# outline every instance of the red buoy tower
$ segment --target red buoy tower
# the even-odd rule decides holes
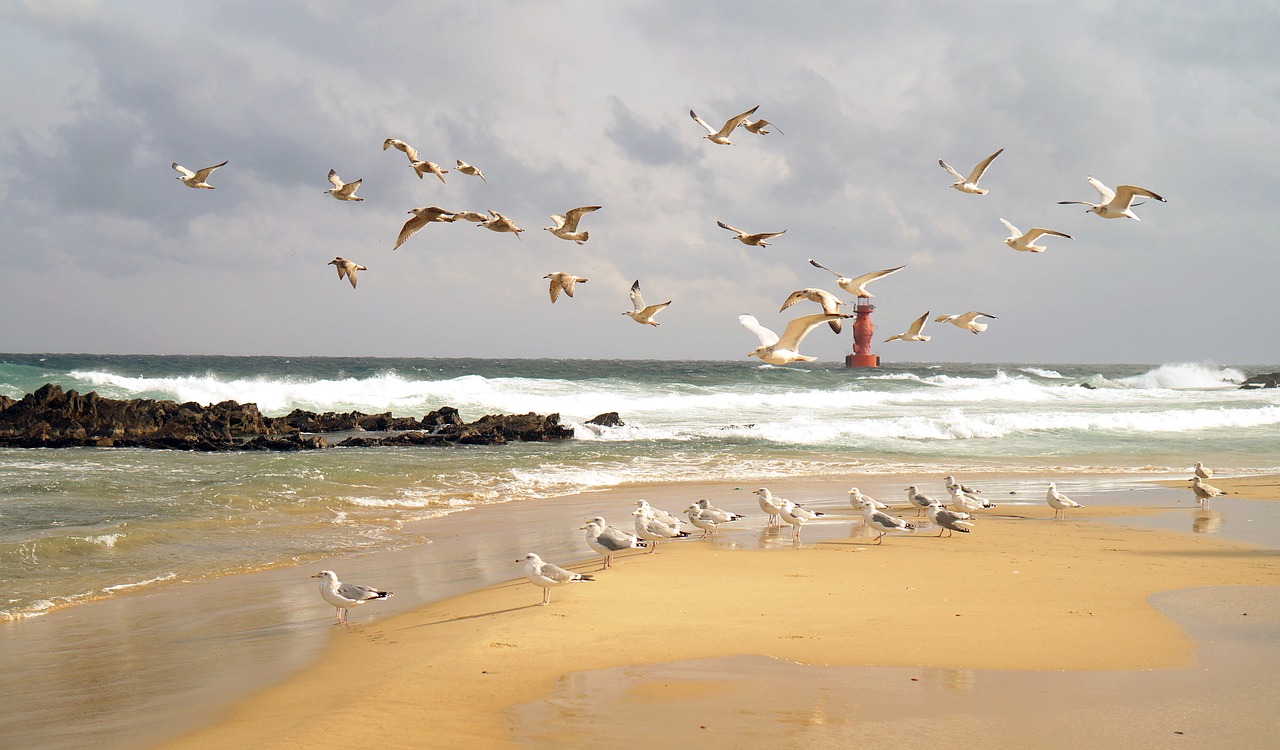
[[[853,327],[854,342],[851,354],[846,355],[845,360],[846,368],[873,367],[879,367],[880,363],[879,356],[871,352],[871,348],[875,327],[871,320],[871,312],[875,309],[868,297],[858,297],[855,306],[856,317]]]

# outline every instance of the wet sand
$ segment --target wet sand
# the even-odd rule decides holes
[[[847,514],[806,528],[802,545],[766,529],[750,495],[724,487],[622,488],[530,510],[517,504],[497,509],[503,529],[552,514],[559,524],[601,511],[620,527],[630,500],[640,495],[673,510],[704,493],[723,507],[756,515],[755,525],[722,533],[719,539],[665,544],[656,555],[630,554],[594,582],[556,589],[550,607],[537,606],[542,592],[522,579],[397,613],[355,610],[350,628],[328,627],[333,643],[316,665],[238,705],[214,724],[165,747],[629,747],[641,741],[732,747],[775,738],[787,746],[846,746],[856,738],[900,747],[943,739],[960,748],[997,743],[1062,747],[1131,741],[1147,747],[1258,744],[1274,736],[1279,608],[1274,587],[1280,586],[1280,550],[1216,536],[1138,527],[1144,517],[1174,509],[1188,517],[1197,510],[1182,493],[1121,480],[1070,493],[1088,506],[1057,522],[1043,500],[1043,482],[1024,479],[996,510],[981,513],[975,533],[940,539],[925,530],[875,544],[842,498],[849,481],[770,483],[776,492]],[[474,559],[488,561],[504,580],[519,574],[514,559],[530,549],[557,563],[582,558],[578,531],[560,545],[531,525],[524,539],[476,543]],[[860,480],[860,486],[883,498],[897,499],[902,479]],[[384,585],[396,570],[379,557],[374,584]],[[1272,477],[1257,492],[1273,500],[1280,486]],[[570,566],[583,572],[600,567],[597,558]]]

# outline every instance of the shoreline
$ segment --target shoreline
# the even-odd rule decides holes
[[[1146,602],[1155,593],[1204,586],[1277,586],[1280,576],[1274,565],[1250,565],[1280,557],[1278,550],[1203,536],[1102,523],[1156,512],[1150,509],[1092,504],[1065,522],[1050,522],[1048,507],[1028,500],[981,515],[975,534],[937,540],[923,533],[891,537],[878,547],[857,532],[856,514],[807,529],[803,546],[791,551],[789,535],[724,531],[719,541],[670,543],[653,556],[629,555],[591,584],[554,590],[551,607],[537,607],[540,593],[508,566],[505,582],[384,618],[370,618],[365,607],[349,631],[336,632],[318,663],[241,703],[216,724],[164,745],[168,748],[330,746],[376,739],[395,746],[426,725],[419,742],[523,745],[511,733],[514,710],[538,712],[561,685],[594,671],[753,654],[802,663],[954,670],[1184,670],[1195,662],[1196,643],[1176,624]],[[815,492],[829,497],[842,482],[775,482],[797,500]],[[1280,483],[1273,477],[1241,491],[1275,500]],[[380,728],[371,729],[355,718],[373,713]],[[581,571],[600,567],[594,558],[569,567]],[[671,486],[665,492],[687,494],[689,487]],[[552,562],[575,559],[542,552]],[[609,491],[588,498],[604,505]]]

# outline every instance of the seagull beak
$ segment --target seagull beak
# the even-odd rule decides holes
[[[315,574],[310,576],[312,578],[320,578],[323,577],[319,574]]]

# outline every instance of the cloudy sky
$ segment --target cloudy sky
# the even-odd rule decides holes
[[[0,253],[6,282],[0,295],[0,351],[389,356],[739,359],[757,344],[736,318],[747,311],[775,330],[812,305],[777,311],[790,291],[814,285],[836,291],[833,277],[805,263],[812,257],[850,276],[906,263],[907,269],[873,285],[879,341],[921,315],[979,310],[999,317],[982,336],[930,323],[931,342],[876,344],[885,360],[1264,364],[1280,362],[1280,259],[1272,226],[1280,194],[1280,10],[1268,2],[821,2],[641,0],[636,2],[32,2],[0,7]],[[1106,220],[1056,201],[1094,199],[1087,177],[1148,187],[1169,200],[1136,209],[1143,221]],[[502,211],[527,230],[520,239],[463,223],[431,225],[391,252],[409,207]],[[689,110],[716,124],[756,104],[783,132],[760,137],[739,129],[729,147],[708,143]],[[401,138],[444,167],[460,158],[483,169],[489,182],[449,172],[446,183],[415,177],[402,153],[380,148],[385,137]],[[1067,232],[1039,255],[1007,249],[1000,219]],[[551,214],[589,203],[604,206],[582,222],[592,239],[582,247],[543,232]],[[978,197],[950,190],[939,157],[963,172],[1001,146]],[[635,278],[650,302],[675,300],[654,329],[620,316]],[[542,275],[561,269],[588,278],[575,297],[550,305]],[[805,353],[839,361],[852,342],[822,328],[805,340]],[[225,161],[208,191],[177,183],[171,161],[195,168]],[[745,247],[715,225],[717,219],[751,231],[788,231],[768,248]],[[362,203],[339,202],[324,194],[329,168],[361,184]],[[338,254],[367,266],[355,291],[325,264]]]

